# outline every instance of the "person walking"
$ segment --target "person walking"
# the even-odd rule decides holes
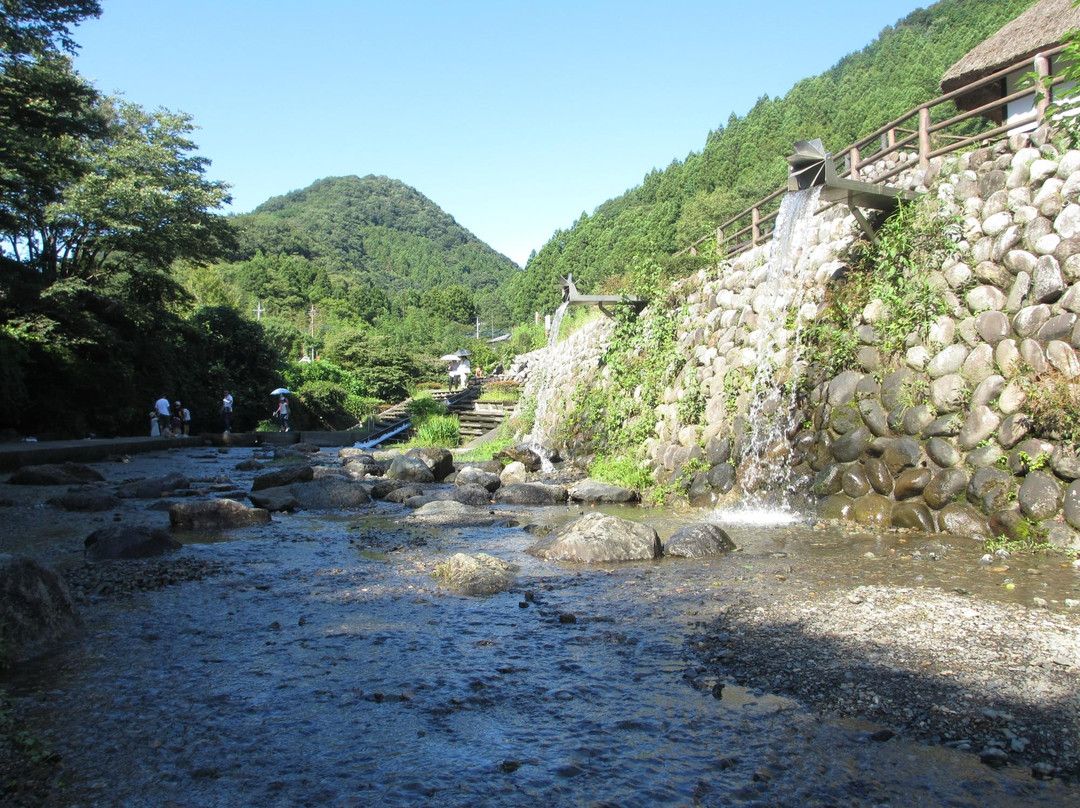
[[[231,432],[234,398],[230,391],[226,390],[223,396],[221,414],[225,434]]]
[[[183,426],[183,409],[180,401],[176,400],[173,405],[170,427],[170,437],[178,437],[182,434]]]
[[[290,432],[290,403],[286,395],[281,395],[278,407],[274,414],[279,422],[279,432]]]
[[[190,434],[190,430],[191,414],[189,409],[184,406],[181,410],[181,415],[183,435],[188,437]]]

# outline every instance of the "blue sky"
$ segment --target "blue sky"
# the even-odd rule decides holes
[[[102,0],[103,15],[76,28],[77,69],[101,89],[151,109],[162,107],[193,116],[200,153],[213,162],[208,175],[232,185],[232,212],[247,212],[268,199],[329,176],[383,174],[415,187],[478,237],[522,265],[555,231],[642,181],[647,173],[702,149],[709,131],[748,111],[761,95],[783,96],[799,79],[818,74],[872,41],[882,29],[923,4],[908,0],[888,4],[851,0],[759,0],[567,1],[463,0]]]

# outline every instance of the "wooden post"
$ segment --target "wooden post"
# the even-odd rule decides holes
[[[1037,125],[1041,125],[1044,121],[1051,101],[1050,97],[1051,91],[1049,79],[1050,75],[1050,68],[1049,59],[1041,53],[1034,57],[1034,66],[1037,77],[1036,99]]]
[[[850,177],[854,180],[859,180],[859,169],[861,158],[860,152],[857,146],[853,146],[850,150]]]
[[[722,228],[718,227],[716,229],[716,254],[718,257],[722,257],[723,253],[724,233]]]
[[[761,236],[760,231],[760,214],[759,210],[756,206],[752,208],[752,243],[755,247],[759,242]]]
[[[919,162],[920,168],[925,169],[929,168],[930,136],[929,130],[930,124],[930,111],[928,107],[924,106],[919,108],[919,125],[918,139],[919,145]]]

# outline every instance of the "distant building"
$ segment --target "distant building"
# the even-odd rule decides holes
[[[942,93],[948,93],[978,82],[1021,62],[1020,66],[995,80],[958,96],[954,101],[960,110],[973,110],[1020,91],[1025,75],[1036,71],[1036,58],[1063,43],[1068,32],[1080,27],[1080,9],[1074,7],[1073,0],[1041,0],[970,51],[946,71],[941,81]],[[1030,114],[1035,108],[1036,99],[1033,91],[981,114],[997,124],[1008,124]],[[1074,86],[1070,83],[1053,87],[1052,97],[1057,101],[1067,96]],[[1049,74],[1054,76],[1061,68],[1061,54],[1056,54],[1046,60]],[[1035,123],[1026,123],[1017,130],[1033,128]]]

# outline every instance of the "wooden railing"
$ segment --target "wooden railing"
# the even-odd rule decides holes
[[[1062,83],[1065,77],[1050,75],[1050,58],[1066,48],[1061,45],[1034,56],[1033,60],[1022,60],[968,85],[923,103],[832,156],[838,176],[883,183],[910,168],[927,168],[932,158],[995,139],[1032,123],[1041,124],[1045,118],[1052,88]],[[765,242],[770,238],[782,197],[787,189],[785,185],[721,224],[713,232],[703,236],[676,254],[696,254],[706,242],[715,241],[717,258],[729,258]],[[979,107],[956,114],[951,104],[956,98],[988,85],[1000,82],[1008,75],[1031,65],[1036,87],[1029,86]],[[1039,101],[1031,112],[1008,121],[1002,125],[970,135],[957,133],[956,128],[966,121],[1000,109],[1005,120],[1008,103],[1030,96],[1034,91]],[[882,169],[873,169],[882,160],[887,164]]]

